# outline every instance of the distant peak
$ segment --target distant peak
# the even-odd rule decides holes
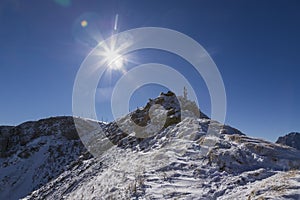
[[[276,142],[276,143],[281,144],[292,147],[296,149],[300,150],[300,133],[298,132],[291,132],[287,134],[287,135],[279,137],[277,141]]]

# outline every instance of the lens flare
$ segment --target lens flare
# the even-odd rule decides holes
[[[88,24],[89,23],[85,20],[83,20],[82,19],[81,24],[82,27],[86,27]]]
[[[100,42],[91,52],[81,65],[76,77],[73,89],[73,115],[88,118],[97,119],[95,104],[95,94],[101,78],[112,63],[122,63],[122,56],[126,55],[128,57],[129,53],[145,49],[156,49],[166,51],[172,53],[181,57],[191,64],[197,72],[201,75],[207,86],[211,101],[211,118],[220,122],[220,124],[224,124],[226,113],[226,96],[224,84],[220,73],[215,63],[203,47],[193,39],[182,33],[169,29],[157,27],[145,27],[141,28],[133,29],[120,33],[114,34],[109,38]],[[175,94],[181,92],[183,86],[189,86],[189,81],[184,79],[184,76],[179,73],[176,78],[176,70],[163,72],[162,69],[170,69],[157,63],[148,63],[128,71],[119,80],[113,89],[111,100],[111,108],[114,119],[116,119],[129,111],[129,101],[132,94],[136,89],[146,84],[155,83],[171,89]],[[105,131],[100,126],[95,128],[92,132],[97,134],[104,145],[99,145],[94,149],[88,147],[92,146],[87,141],[86,137],[81,138],[88,150],[96,157],[101,156],[104,151],[112,147],[115,144],[108,138],[105,139],[106,135]],[[156,132],[148,134],[147,129],[136,124],[130,116],[127,127],[117,125],[119,128],[124,127],[123,133],[130,135],[134,132],[136,137],[141,138],[145,138],[153,136]],[[213,126],[212,123],[208,125],[206,137],[213,136],[217,136],[221,134],[222,126]],[[213,148],[216,141],[208,140],[201,148],[199,154],[206,155]],[[74,120],[78,135],[83,136],[86,134],[81,124]],[[180,85],[180,91],[176,90],[176,85]],[[141,70],[138,74],[132,72],[139,72],[137,69]],[[120,82],[125,79],[128,82]],[[193,87],[188,91],[193,91]],[[122,66],[118,64],[115,66]]]
[[[96,53],[98,59],[98,63],[97,67],[106,66],[108,70],[112,71],[113,70],[119,71],[123,73],[123,74],[127,72],[126,69],[126,65],[131,62],[130,57],[130,56],[124,54],[124,51],[132,44],[132,40],[130,37],[126,37],[112,36],[111,40],[109,42],[105,40],[100,42],[97,49],[95,51],[95,55]]]
[[[101,18],[97,13],[91,12],[87,12],[82,14],[73,22],[72,29],[72,34],[74,39],[81,44],[89,47],[93,48],[98,45],[99,42],[103,40],[103,36],[101,32],[99,27],[103,27],[104,30],[106,28],[101,24],[103,24],[103,20]]]

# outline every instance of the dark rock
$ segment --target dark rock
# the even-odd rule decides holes
[[[300,150],[300,133],[296,132],[292,132],[284,136],[278,138],[278,141],[277,139],[276,143],[281,144],[292,147],[296,149]]]
[[[11,128],[12,130],[13,126],[0,126],[0,158],[6,157],[6,152],[8,148],[9,138],[9,133]]]
[[[18,157],[23,158],[25,159],[30,157],[31,154],[29,150],[27,149],[18,154]]]

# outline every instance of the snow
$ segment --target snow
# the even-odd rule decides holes
[[[152,148],[143,148],[144,150],[137,148],[122,148],[114,146],[108,150],[99,158],[93,158],[80,165],[75,169],[71,169],[41,188],[33,195],[27,197],[28,200],[37,197],[51,199],[56,198],[63,194],[64,199],[106,199],[182,199],[247,199],[263,197],[273,199],[283,199],[289,197],[298,198],[300,186],[300,174],[298,170],[292,170],[294,164],[300,164],[300,156],[299,151],[277,145],[260,139],[252,138],[242,135],[226,135],[204,137],[200,120],[187,119],[170,127],[153,138],[154,142]],[[204,139],[215,140],[216,146],[205,155],[200,154],[201,147],[200,143]],[[193,131],[199,136],[190,137],[187,133]],[[198,123],[201,127],[196,129],[192,128]],[[271,155],[278,161],[271,161]],[[54,185],[60,185],[60,187],[53,189]],[[98,171],[92,169],[98,165]],[[265,146],[265,150],[259,146]]]
[[[67,130],[69,126],[66,119],[57,119],[52,122],[44,121],[39,126],[39,130],[48,133],[33,137],[36,125],[32,122],[22,126],[26,134],[23,146],[16,141],[16,147],[12,147],[11,154],[6,158],[0,158],[1,170],[0,181],[0,199],[53,199],[178,199],[296,199],[300,199],[300,151],[295,149],[255,138],[248,137],[232,127],[226,126],[205,117],[201,118],[195,118],[195,112],[185,111],[181,112],[173,96],[169,94],[160,96],[149,104],[149,108],[157,102],[162,102],[162,107],[152,112],[159,112],[159,116],[163,116],[167,113],[181,118],[180,122],[171,123],[154,134],[149,134],[156,128],[144,114],[149,114],[149,110],[143,108],[120,119],[116,122],[108,123],[101,123],[87,119],[75,118],[82,139],[86,147],[96,156],[92,157],[86,151],[81,141]],[[137,138],[136,131],[132,126],[132,115],[139,122],[145,124],[147,137],[143,138]],[[19,157],[21,152],[31,149],[29,157]],[[209,124],[215,134],[207,134]],[[126,134],[116,125],[121,125],[126,128]],[[99,126],[104,131],[106,135],[99,133]],[[74,127],[69,129],[74,132]]]

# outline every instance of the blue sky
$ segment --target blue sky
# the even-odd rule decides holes
[[[22,122],[52,116],[72,114],[72,90],[77,71],[85,58],[93,48],[95,44],[80,28],[79,23],[84,19],[88,21],[88,26],[98,31],[105,38],[110,36],[113,32],[115,16],[119,16],[119,32],[134,28],[150,26],[170,28],[183,33],[193,38],[205,48],[213,59],[222,75],[225,86],[227,98],[227,112],[226,123],[231,125],[252,136],[275,140],[278,136],[293,131],[300,131],[300,93],[300,85],[298,79],[300,72],[300,11],[300,3],[296,1],[170,1],[102,1],[64,0],[42,1],[1,0],[0,5],[0,92],[0,124],[16,125]],[[183,60],[166,52],[150,50],[145,50],[132,55],[138,63],[149,62],[155,62],[167,64],[178,70],[190,80],[193,87],[197,88],[200,107],[209,115],[210,109],[209,95],[201,77],[195,77],[192,67]],[[148,98],[157,96],[163,88],[156,85],[148,85],[137,90],[132,97],[130,103],[131,108],[144,105]],[[111,119],[108,100],[99,100],[96,105],[98,118]],[[123,74],[117,71],[112,71],[109,84],[105,78],[100,80],[99,86],[112,87],[114,82]]]

